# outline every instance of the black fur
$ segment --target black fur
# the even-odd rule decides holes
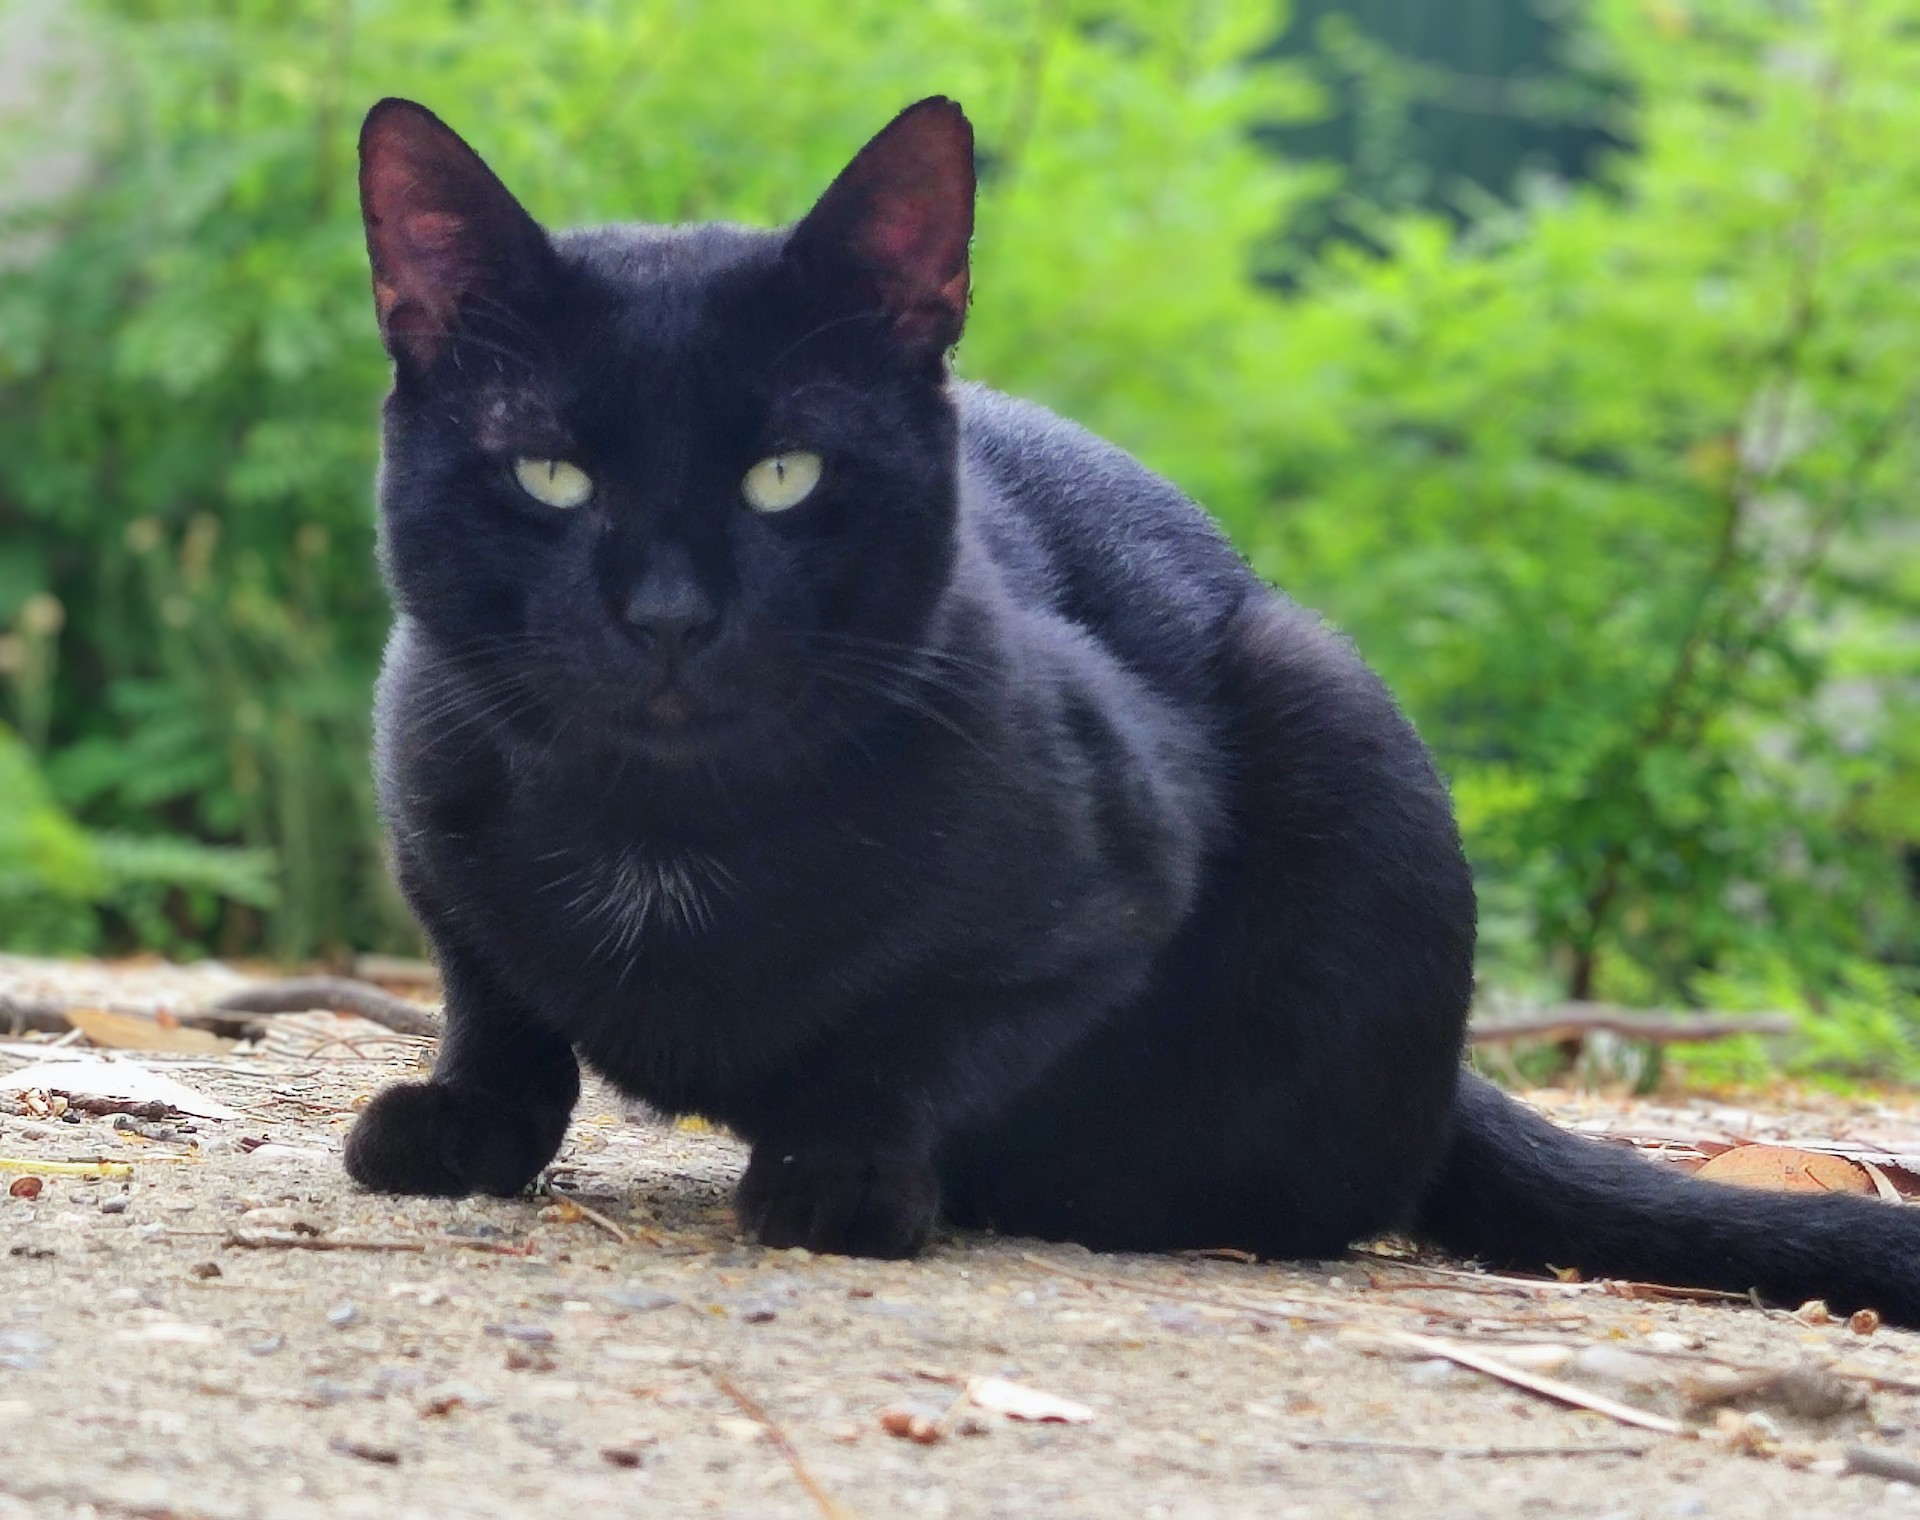
[[[578,1092],[576,1056],[659,1108],[722,1120],[754,1147],[738,1200],[743,1225],[767,1243],[895,1257],[920,1249],[937,1217],[1108,1248],[1239,1246],[1274,1256],[1331,1256],[1368,1233],[1414,1224],[1464,1254],[1863,1304],[1920,1322],[1920,1222],[1871,1204],[1782,1202],[1685,1181],[1556,1130],[1458,1070],[1472,978],[1474,901],[1445,790],[1412,729],[1349,645],[1254,579],[1200,510],[1122,453],[1040,410],[946,378],[944,354],[965,311],[972,144],[957,107],[935,100],[911,109],[864,151],[796,232],[625,227],[547,238],[459,140],[417,106],[377,106],[363,137],[363,188],[383,331],[396,362],[382,484],[383,561],[399,614],[378,699],[378,773],[397,874],[447,974],[448,1030],[433,1081],[382,1093],[349,1138],[349,1171],[388,1191],[512,1193],[553,1158]],[[794,449],[825,459],[815,495],[778,516],[748,511],[739,482],[756,460]],[[595,480],[593,501],[570,512],[539,504],[513,482],[515,456],[573,460]]]

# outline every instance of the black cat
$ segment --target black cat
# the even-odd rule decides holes
[[[440,955],[448,1023],[434,1079],[382,1093],[351,1133],[346,1165],[367,1186],[415,1194],[514,1193],[554,1157],[578,1094],[577,1057],[661,1109],[719,1119],[753,1144],[738,1212],[762,1242],[889,1257],[917,1252],[937,1218],[1118,1249],[1237,1246],[1275,1257],[1330,1257],[1367,1234],[1401,1226],[1484,1260],[1810,1297],[1920,1323],[1920,1218],[1859,1199],[1792,1200],[1698,1183],[1557,1130],[1459,1067],[1472,979],[1475,903],[1445,790],[1417,736],[1349,645],[1255,579],[1199,509],[1124,454],[1041,410],[950,379],[945,360],[966,315],[974,182],[971,130],[957,105],[935,98],[908,109],[866,147],[795,228],[619,227],[549,237],[460,139],[417,104],[382,101],[362,132],[362,195],[381,331],[395,364],[382,483],[383,564],[399,613],[378,698],[378,775],[399,880]]]

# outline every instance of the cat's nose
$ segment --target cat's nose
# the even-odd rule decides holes
[[[710,593],[686,548],[669,541],[652,546],[637,575],[622,588],[614,586],[613,608],[635,642],[656,657],[670,661],[686,656],[712,640],[719,627],[720,615],[716,597]]]
[[[628,596],[620,615],[632,635],[649,650],[669,658],[685,655],[711,641],[720,624],[712,604],[691,587],[681,587],[664,594],[644,586]]]

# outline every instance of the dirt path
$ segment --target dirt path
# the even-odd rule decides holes
[[[1519,1287],[1364,1260],[1293,1269],[1220,1260],[1111,1257],[1018,1241],[949,1236],[916,1264],[872,1264],[751,1248],[734,1236],[725,1200],[742,1155],[728,1138],[634,1119],[601,1090],[585,1100],[556,1176],[603,1224],[565,1200],[398,1201],[353,1192],[338,1169],[338,1144],[355,1102],[415,1063],[414,1046],[327,1018],[293,1021],[260,1050],[199,1058],[129,1056],[238,1111],[227,1120],[28,1117],[0,1094],[0,1157],[38,1162],[107,1159],[131,1166],[125,1178],[0,1172],[0,1517],[459,1517],[634,1513],[739,1517],[1337,1517],[1358,1515],[1656,1517],[1920,1515],[1920,1493],[1839,1468],[1849,1445],[1920,1458],[1920,1396],[1861,1380],[1920,1379],[1920,1336],[1805,1323],[1743,1307],[1627,1300],[1591,1288]],[[1397,1332],[1437,1336],[1710,1431],[1706,1437],[1656,1435],[1381,1341]],[[1716,1359],[1779,1368],[1837,1364],[1849,1378],[1748,1396],[1742,1416],[1699,1404]],[[1090,1424],[1022,1424],[964,1402],[967,1379],[996,1376],[1088,1406]],[[1840,1116],[1889,1143],[1920,1134],[1920,1110]],[[48,1052],[0,1043],[0,1081]],[[922,1445],[882,1427],[921,1415],[941,1438]],[[1782,1120],[1791,1133],[1834,1129],[1832,1110]],[[1596,1124],[1625,1109],[1572,1099],[1565,1106]],[[5,1196],[9,1181],[41,1175],[37,1198]]]

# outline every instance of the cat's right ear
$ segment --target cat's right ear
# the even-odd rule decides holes
[[[360,193],[379,326],[386,349],[400,367],[424,373],[442,353],[461,322],[463,309],[486,303],[506,305],[537,286],[553,267],[554,254],[545,234],[477,154],[432,113],[414,102],[390,97],[372,107],[360,135]]]

